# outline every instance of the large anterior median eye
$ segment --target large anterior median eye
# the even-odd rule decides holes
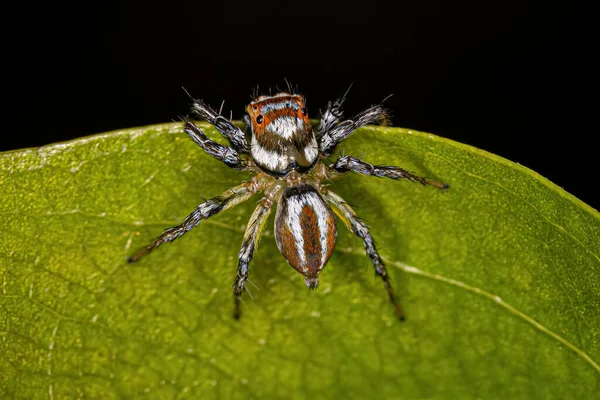
[[[300,110],[302,114],[303,115],[307,115],[307,111],[306,107],[304,107]]]
[[[263,117],[262,115],[258,115],[256,118],[256,122],[259,124],[261,124],[263,121]]]

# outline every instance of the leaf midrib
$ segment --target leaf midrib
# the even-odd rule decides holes
[[[584,351],[549,329],[525,313],[519,310],[515,307],[504,301],[501,297],[481,288],[469,285],[463,282],[437,273],[433,273],[390,259],[386,257],[382,257],[385,262],[404,272],[414,275],[423,277],[450,285],[481,296],[490,300],[497,304],[505,310],[515,315],[542,332],[566,346],[573,351],[600,374],[600,365],[595,361]],[[362,249],[352,248],[341,248],[335,250],[343,253],[363,257],[364,253]]]

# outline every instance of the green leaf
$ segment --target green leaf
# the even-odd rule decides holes
[[[260,290],[249,287],[255,300],[246,297],[241,321],[233,320],[232,284],[245,225],[259,197],[200,224],[184,237],[158,249],[135,265],[126,264],[126,257],[192,211],[199,203],[250,177],[247,173],[231,170],[202,152],[181,131],[180,124],[165,124],[98,135],[71,142],[0,154],[0,398],[36,399],[101,398],[247,398],[508,399],[596,399],[600,390],[600,214],[530,170],[480,150],[431,135],[397,128],[363,128],[344,143],[344,151],[376,164],[393,164],[450,184],[448,191],[402,182],[351,175],[333,183],[330,189],[344,197],[371,226],[408,319],[398,322],[360,242],[340,224],[337,249],[323,273],[318,291],[307,291],[301,276],[286,263],[273,242],[272,216],[251,268],[251,279]],[[203,124],[211,137],[218,135]]]

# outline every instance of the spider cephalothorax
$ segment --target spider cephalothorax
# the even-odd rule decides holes
[[[170,242],[183,235],[201,221],[248,199],[258,192],[264,192],[264,196],[250,218],[239,254],[237,274],[233,287],[236,302],[235,317],[240,317],[240,301],[249,273],[249,266],[265,223],[276,203],[275,236],[278,248],[290,265],[303,275],[307,288],[317,288],[319,274],[328,261],[335,247],[337,230],[334,212],[347,227],[361,239],[378,275],[382,278],[398,318],[405,318],[392,288],[389,277],[367,226],[341,197],[324,187],[323,181],[330,181],[349,171],[367,175],[397,179],[405,179],[446,189],[447,185],[413,174],[398,167],[372,165],[351,156],[340,157],[332,164],[325,164],[326,158],[331,155],[339,142],[364,125],[386,119],[386,112],[380,105],[373,106],[351,119],[341,121],[343,98],[329,104],[316,131],[311,127],[303,96],[291,93],[283,92],[272,96],[259,96],[246,107],[248,115],[245,120],[251,129],[250,139],[229,120],[221,116],[200,100],[194,100],[193,111],[201,118],[214,125],[231,143],[231,148],[212,141],[191,121],[185,121],[184,130],[205,152],[233,168],[247,170],[257,173],[252,180],[237,186],[201,204],[178,226],[165,230],[161,236],[129,258],[129,262],[134,262],[165,242]]]
[[[271,175],[282,176],[293,170],[305,172],[311,169],[317,161],[319,156],[319,149],[302,96],[285,93],[280,93],[274,96],[260,96],[248,105],[246,109],[250,118],[252,130],[251,147],[250,154],[257,166]]]

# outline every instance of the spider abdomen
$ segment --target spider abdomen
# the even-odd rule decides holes
[[[318,284],[318,275],[329,259],[335,246],[337,233],[335,218],[332,211],[315,188],[310,185],[303,184],[286,188],[282,195],[277,211],[275,222],[275,233],[277,246],[290,265],[304,276],[307,287],[316,288]]]

